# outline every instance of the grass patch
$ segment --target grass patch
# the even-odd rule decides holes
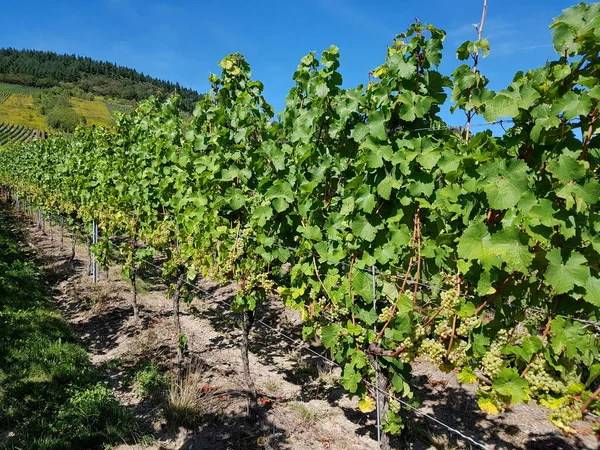
[[[307,424],[314,424],[318,422],[322,418],[326,417],[326,414],[319,412],[315,409],[309,405],[297,402],[290,404],[291,409],[296,412],[301,421]]]
[[[203,386],[202,379],[202,374],[200,368],[190,365],[184,372],[172,380],[167,395],[165,404],[163,409],[163,413],[168,422],[173,426],[183,426],[187,428],[193,428],[200,423],[202,411],[201,399]]]
[[[98,449],[111,444],[140,441],[146,431],[119,402],[101,380],[85,351],[77,342],[64,319],[52,308],[46,296],[50,288],[34,264],[27,260],[18,247],[14,220],[0,206],[0,448],[53,449]]]
[[[267,391],[272,394],[275,394],[279,392],[280,386],[280,382],[276,380],[268,380],[265,384],[264,386]]]
[[[148,398],[157,401],[162,399],[169,385],[168,377],[159,371],[158,367],[154,362],[143,367],[135,373],[133,378],[134,388],[134,392],[139,396],[143,398]]]
[[[42,114],[39,111],[34,104],[33,96],[24,94],[11,94],[4,102],[0,103],[0,123],[9,123],[17,125],[23,125],[32,129],[48,131],[49,129]]]

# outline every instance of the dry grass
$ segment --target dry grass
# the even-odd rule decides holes
[[[266,391],[272,394],[275,394],[279,392],[281,385],[279,381],[271,379],[266,382],[265,382],[264,386]]]
[[[90,298],[92,306],[91,312],[95,315],[100,315],[107,311],[111,301],[112,295],[111,289],[105,285],[95,284],[91,286]]]
[[[35,106],[31,95],[17,94],[11,94],[4,102],[0,104],[0,123],[9,123],[17,125],[23,125],[32,129],[48,131],[49,128],[41,114]]]
[[[125,358],[130,361],[140,361],[157,359],[157,349],[160,344],[158,335],[155,330],[151,328],[152,329],[144,330],[138,334],[130,344]]]
[[[294,402],[290,404],[290,408],[296,413],[301,421],[306,424],[315,424],[320,420],[326,417],[326,414],[318,411],[314,408],[308,404],[298,402]]]
[[[106,126],[108,127],[113,125],[114,121],[105,104],[102,100],[92,100],[94,101],[72,98],[69,101],[76,113],[81,116],[85,117],[87,126],[94,125]]]
[[[163,414],[170,424],[176,426],[182,426],[190,428],[195,426],[199,423],[202,411],[202,396],[204,383],[202,383],[203,373],[202,369],[199,365],[190,364],[179,376],[175,377],[171,384],[167,394],[166,403],[163,410]]]
[[[318,364],[317,366],[318,378],[321,383],[326,386],[335,386],[339,378],[339,371],[333,366],[326,364]]]

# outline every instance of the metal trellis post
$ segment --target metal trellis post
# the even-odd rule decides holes
[[[380,369],[377,360],[377,356],[375,356],[374,361],[376,392],[376,417],[377,433],[378,449],[381,450],[381,442],[380,403],[380,398],[379,379]],[[375,266],[372,266],[371,270],[372,274],[372,283],[373,305],[374,310],[376,311],[376,302],[377,298],[376,283],[376,275]],[[375,323],[374,328],[374,332],[376,336],[377,333],[377,327]]]
[[[92,244],[97,244],[98,242],[98,227],[96,221],[94,220],[92,226],[93,224],[92,237]],[[93,282],[97,284],[98,278],[98,266],[97,261],[95,256],[91,256],[93,257]]]

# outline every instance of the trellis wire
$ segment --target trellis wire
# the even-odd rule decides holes
[[[576,321],[594,327],[600,331],[600,321],[593,321],[576,317],[572,317],[558,314],[553,314],[548,311],[534,307],[524,308],[524,312],[533,311],[544,313],[548,317],[560,317]],[[418,285],[423,289],[432,292],[436,290],[443,292],[449,290],[442,287],[436,287],[421,281],[416,281],[411,278],[407,278],[407,284],[412,285]],[[376,274],[379,278],[389,280],[403,280],[406,275],[398,273],[397,275],[387,274],[376,271]],[[473,127],[506,123],[512,122],[512,120],[500,120],[493,122],[488,122],[470,125]],[[270,244],[293,252],[298,252],[299,247],[292,247],[276,243]],[[85,231],[85,224],[72,224],[81,231]],[[358,270],[371,274],[371,270],[354,266]],[[344,261],[340,261],[340,265],[350,267],[350,263]],[[478,297],[474,295],[468,294],[463,297],[473,299]],[[248,239],[259,241],[254,237],[250,236]],[[432,130],[435,128],[424,128],[420,130]],[[38,208],[38,218],[41,212]],[[38,225],[39,227],[39,218]]]
[[[488,450],[487,446],[462,433],[462,432],[440,421],[434,417],[424,412],[419,408],[413,406],[399,398],[383,391],[366,380],[365,383],[375,390],[379,394],[386,396],[395,400],[417,414],[434,422],[471,443],[476,446]],[[260,318],[254,322],[260,324],[266,328],[282,337],[296,346],[303,348],[313,355],[336,367],[341,367],[338,363],[317,352],[311,348],[304,342],[287,335],[276,328],[266,323]],[[213,294],[192,284],[187,280],[183,283],[189,286],[195,291],[203,293],[207,297],[214,299],[218,303],[231,307],[231,303],[223,299],[219,299]],[[144,262],[161,271],[161,267],[147,261]]]
[[[366,380],[365,383],[371,386],[379,394],[385,395],[396,400],[416,413],[433,421],[477,446],[481,448],[488,449],[485,445],[480,443],[465,435],[459,431],[423,412],[419,409],[388,393],[380,390],[377,384],[377,376],[375,386]],[[281,336],[307,350],[316,356],[323,359],[329,363],[339,367],[339,364],[313,350],[304,343],[288,336],[259,319],[256,322],[275,332]],[[581,319],[557,314],[552,314],[540,308],[531,307],[524,310],[536,311],[543,313],[549,316],[561,317],[577,321],[595,327],[600,327],[600,322],[596,322],[585,319]],[[231,307],[231,304],[217,298],[209,292],[197,287],[186,281],[185,284],[190,285],[196,292],[201,292],[206,296],[211,297],[219,302]],[[472,127],[501,124],[511,122],[506,120],[495,121],[471,125]],[[375,308],[376,296],[376,284],[375,277],[378,273],[372,265],[371,272],[373,277],[374,303]],[[378,443],[380,447],[379,398],[377,394],[377,417]],[[433,292],[432,286],[424,283],[411,280],[408,282],[412,284],[417,284]],[[412,131],[422,131],[442,129],[459,129],[463,127],[446,127],[444,128],[417,129]],[[379,273],[380,276],[397,280],[402,276],[398,274],[396,275],[385,274]],[[93,225],[93,231],[96,244],[98,240],[97,233],[97,225],[94,220]],[[277,244],[272,244],[295,252],[300,249]],[[85,230],[85,225],[72,224],[80,230]],[[598,419],[598,416],[586,410],[586,414]],[[160,267],[146,261],[145,262],[157,269],[162,270]],[[94,274],[95,276],[94,283],[97,279],[97,267],[95,267]],[[40,224],[39,219],[41,211],[38,207],[38,227]],[[368,269],[358,268],[359,270],[368,272]],[[439,287],[438,290],[443,291],[447,289]],[[349,263],[341,262],[342,265],[349,265]],[[18,193],[17,194],[17,206],[19,202]],[[469,295],[468,298],[476,298],[472,295]]]
[[[406,278],[406,274],[399,273],[395,274],[387,274],[376,270],[374,273],[378,278],[390,281],[401,281],[407,279],[407,284],[412,286],[417,285],[423,290],[429,292],[439,291],[442,292],[447,292],[451,290],[440,286],[433,286],[430,284],[420,281],[415,280],[410,277]],[[554,314],[539,308],[529,307],[524,309],[525,312],[530,311],[535,311],[544,313],[546,316],[561,317],[576,321],[595,327],[600,331],[600,322],[586,319],[582,319],[575,316],[571,317],[558,314]],[[370,274],[372,274],[374,269],[374,266],[369,269],[367,268],[361,268],[344,261],[340,261],[339,264],[344,267],[352,267],[357,270]],[[276,242],[271,245],[295,252],[301,249],[278,244]],[[477,296],[470,294],[464,295],[464,297],[468,299],[474,299],[478,298]],[[257,241],[257,239],[253,237],[248,237],[252,240]]]

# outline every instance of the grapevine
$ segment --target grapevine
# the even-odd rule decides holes
[[[549,419],[567,433],[585,410],[598,411],[597,377],[600,373],[598,338],[584,321],[600,320],[600,209],[598,110],[600,98],[599,29],[600,4],[581,4],[565,10],[551,25],[557,59],[537,69],[517,73],[508,88],[493,93],[480,69],[479,58],[492,50],[479,25],[477,42],[464,42],[457,51],[458,60],[473,59],[473,66],[463,64],[449,77],[439,72],[445,31],[417,21],[392,41],[381,65],[372,71],[366,85],[343,89],[337,47],[307,54],[297,67],[284,109],[277,117],[262,95],[263,84],[251,78],[250,66],[242,55],[232,54],[220,61],[221,73],[210,75],[211,91],[197,104],[191,124],[184,125],[175,96],[163,103],[151,97],[128,115],[118,115],[115,130],[79,128],[73,137],[54,135],[46,140],[8,146],[0,152],[0,182],[45,211],[59,212],[74,225],[96,221],[106,237],[93,249],[105,264],[114,252],[107,237],[124,236],[119,248],[133,283],[137,266],[156,252],[166,257],[162,273],[172,286],[179,346],[183,351],[187,342],[178,324],[178,303],[185,283],[202,276],[237,287],[232,308],[241,315],[243,363],[251,399],[256,399],[248,365],[248,337],[259,304],[276,291],[285,304],[302,312],[304,338],[319,340],[342,369],[340,383],[370,411],[375,380],[388,396],[411,398],[411,362],[423,357],[445,370],[455,370],[463,383],[479,383],[478,402],[483,411],[495,414],[514,404],[535,400],[553,409]],[[438,114],[448,99],[445,89],[451,89],[452,109],[462,111],[467,119],[467,133],[446,126]],[[471,134],[471,120],[479,114],[491,122],[510,117],[512,125],[500,137],[486,131]],[[383,404],[384,429],[391,434],[403,429],[401,404],[394,400]]]

